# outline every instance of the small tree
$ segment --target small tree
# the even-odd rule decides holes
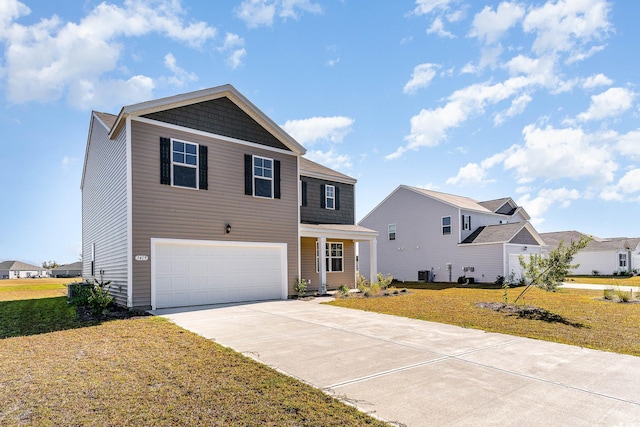
[[[45,261],[42,263],[42,267],[46,269],[50,269],[57,268],[60,266],[56,261],[51,261]]]
[[[531,254],[528,264],[521,255],[519,258],[527,284],[525,288],[515,300],[514,304],[520,299],[534,286],[546,291],[555,292],[570,271],[578,267],[578,264],[572,265],[571,263],[577,252],[586,247],[593,238],[586,236],[582,236],[579,241],[572,241],[569,246],[565,246],[562,240],[556,249],[548,253],[546,257],[536,254]]]

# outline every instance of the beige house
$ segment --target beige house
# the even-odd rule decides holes
[[[123,107],[118,115],[92,112],[81,185],[82,195],[83,277],[111,280],[111,291],[120,305],[158,308],[285,298],[292,295],[297,278],[311,279],[311,289],[353,284],[355,280],[355,241],[375,242],[376,232],[354,225],[354,179],[304,159],[305,149],[233,87],[226,85]],[[375,268],[375,250],[371,262]]]

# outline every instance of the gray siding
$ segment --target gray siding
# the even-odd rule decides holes
[[[528,230],[524,227],[509,243],[515,244],[534,245],[538,245],[538,243]]]
[[[110,140],[107,135],[107,131],[98,121],[91,119],[90,138],[85,168],[84,184],[82,190],[82,245],[83,259],[82,274],[85,279],[91,279],[91,246],[95,243],[95,278],[100,279],[99,270],[104,270],[103,280],[112,282],[111,289],[119,305],[127,305],[127,202],[126,151],[125,134],[123,130],[116,140]]]
[[[346,224],[353,225],[355,222],[354,211],[355,213],[354,192],[354,186],[347,184],[323,180],[302,176],[301,181],[306,182],[306,191],[307,205],[300,207],[300,219],[301,223],[314,224]],[[324,184],[333,185],[339,189],[340,209],[330,209],[322,208],[322,191],[321,186]]]
[[[234,103],[226,97],[207,101],[154,113],[143,116],[147,118],[206,132],[225,136],[269,146],[289,151],[287,147]]]
[[[297,220],[298,194],[297,157],[290,155],[224,141],[214,138],[133,121],[132,125],[133,227],[133,255],[150,255],[150,238],[168,238],[202,240],[287,243],[287,257],[289,294],[293,294],[293,288],[298,272],[298,224]],[[159,141],[161,137],[175,138],[208,146],[208,190],[197,190],[174,187],[160,184]],[[281,161],[281,199],[263,199],[244,195],[244,154],[260,155]],[[133,261],[133,302],[135,306],[147,306],[151,304],[151,265],[150,261]],[[225,234],[224,227],[228,223],[233,227],[230,234]]]

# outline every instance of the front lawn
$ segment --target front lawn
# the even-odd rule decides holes
[[[536,288],[527,293],[524,304],[545,309],[554,315],[544,320],[535,320],[477,307],[479,302],[503,302],[503,289],[484,289],[480,286],[459,288],[450,285],[425,283],[417,285],[426,289],[410,289],[409,295],[378,298],[354,298],[338,299],[329,303],[333,305],[473,328],[494,332],[509,334],[640,356],[640,304],[607,302],[602,300],[604,292],[578,289],[565,289],[555,293],[546,292]],[[522,288],[509,289],[510,303],[519,294]]]
[[[292,426],[318,426],[385,425],[324,393],[204,338],[185,330],[162,318],[142,317],[91,324],[82,323],[69,313],[65,297],[21,301],[4,301],[0,307],[0,324],[3,328],[0,343],[0,425],[42,425],[122,426],[137,425],[169,426],[184,425],[239,426],[287,425]],[[38,324],[42,332],[57,331],[40,334],[31,323]]]

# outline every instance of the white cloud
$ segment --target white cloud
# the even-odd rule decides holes
[[[518,205],[523,207],[532,218],[531,222],[538,225],[544,221],[543,215],[548,211],[551,206],[558,204],[560,208],[566,208],[570,205],[572,201],[580,198],[580,192],[575,189],[568,189],[563,187],[556,189],[543,189],[539,191],[537,196],[533,198],[529,193],[525,194],[516,201]]]
[[[426,63],[415,66],[413,71],[411,80],[404,85],[403,92],[406,93],[415,93],[418,89],[427,87],[436,74],[436,70],[440,68],[440,66],[436,64],[429,63]]]
[[[12,20],[29,11],[16,2],[12,2],[14,12],[3,15],[5,30],[0,33],[0,38],[4,39],[7,47],[5,53],[5,71],[7,82],[7,97],[11,102],[20,103],[35,101],[54,101],[66,96],[70,103],[79,107],[87,107],[89,99],[96,104],[121,105],[135,94],[149,95],[148,89],[154,86],[152,79],[146,76],[135,76],[127,78],[107,77],[108,73],[117,71],[124,47],[120,39],[156,33],[197,48],[216,35],[216,30],[203,22],[185,24],[182,17],[184,13],[177,0],[138,1],[126,0],[122,7],[104,2],[95,7],[79,23],[63,22],[57,16],[29,25],[22,25],[14,21],[6,24],[8,15]],[[86,89],[92,92],[85,94],[81,92]]]
[[[244,0],[236,10],[236,15],[250,28],[255,28],[263,26],[272,26],[276,15],[285,20],[289,18],[299,20],[300,12],[306,12],[318,14],[323,12],[320,4],[311,2],[310,0]]]
[[[608,20],[609,6],[605,0],[560,0],[553,2],[549,1],[539,7],[530,9],[523,20],[523,30],[535,33],[535,39],[532,46],[533,51],[538,54],[543,54],[553,52],[568,52],[574,56],[579,53],[587,54],[583,49],[586,44],[594,39],[598,40],[605,37],[612,26]]]
[[[600,197],[605,200],[612,201],[610,200],[621,201],[640,201],[640,168],[636,168],[629,171],[620,179],[616,185],[608,186],[600,193]]]
[[[69,170],[70,166],[79,162],[79,160],[80,159],[69,156],[64,156],[62,160],[61,161],[61,168],[65,171]]]
[[[505,111],[497,114],[494,118],[494,125],[497,126],[502,124],[507,119],[523,113],[527,105],[532,101],[532,97],[526,93],[518,97],[513,100],[510,107]]]
[[[288,120],[282,127],[299,142],[304,145],[310,145],[319,141],[324,140],[336,143],[341,142],[345,135],[349,133],[354,122],[354,119],[342,116],[335,116],[331,117],[314,117],[306,119],[296,120]]]
[[[432,34],[434,33],[441,37],[452,38],[456,37],[450,32],[445,30],[443,22],[441,18],[437,16],[433,21],[429,28],[426,30],[427,34]]]
[[[177,65],[176,59],[172,53],[169,53],[165,56],[164,61],[165,67],[169,69],[174,75],[168,79],[170,83],[178,87],[182,87],[188,82],[198,81],[197,75],[193,73],[188,72]]]
[[[326,62],[326,65],[329,67],[333,67],[339,63],[340,62],[340,58],[334,58],[336,59],[331,59]]]
[[[524,15],[525,11],[523,7],[517,3],[501,2],[495,11],[489,6],[485,6],[483,10],[474,16],[472,27],[470,35],[478,38],[489,44],[496,43],[504,33],[521,20]]]
[[[590,76],[584,79],[582,86],[585,89],[591,89],[600,86],[609,86],[613,84],[613,80],[612,80],[600,72],[599,74],[594,75]]]
[[[495,181],[486,179],[487,175],[487,169],[484,168],[476,163],[470,163],[459,169],[457,176],[447,179],[446,183],[447,185],[470,186],[480,186]]]
[[[276,9],[276,4],[267,0],[245,0],[240,5],[236,11],[237,16],[244,21],[248,28],[253,28],[264,26],[272,26]]]
[[[588,111],[578,114],[577,119],[581,121],[585,121],[602,119],[619,115],[632,107],[633,100],[636,94],[624,88],[617,87],[611,88],[600,94],[591,96],[591,104]]]
[[[336,170],[346,171],[352,168],[352,162],[350,156],[346,154],[338,154],[332,149],[325,152],[318,150],[307,151],[305,157],[315,162]]]
[[[539,128],[531,124],[523,129],[525,144],[511,147],[507,152],[503,163],[505,170],[514,169],[520,183],[530,182],[535,179],[552,180],[567,178],[576,180],[584,178],[590,179],[596,184],[603,184],[614,180],[614,173],[619,167],[613,159],[611,149],[605,145],[599,145],[603,135],[595,134],[585,134],[581,128],[568,128],[556,129],[550,126]]]
[[[449,4],[455,0],[415,0],[416,6],[413,12],[417,15],[426,15],[430,13],[435,10],[439,10],[443,11],[447,9]]]
[[[617,151],[623,155],[628,156],[632,158],[640,158],[640,128],[620,136],[616,145]]]
[[[226,61],[227,66],[232,69],[236,69],[243,64],[243,59],[246,55],[246,49],[242,46],[244,46],[244,39],[238,35],[233,33],[226,33],[223,45],[217,49],[220,51],[228,54]]]

